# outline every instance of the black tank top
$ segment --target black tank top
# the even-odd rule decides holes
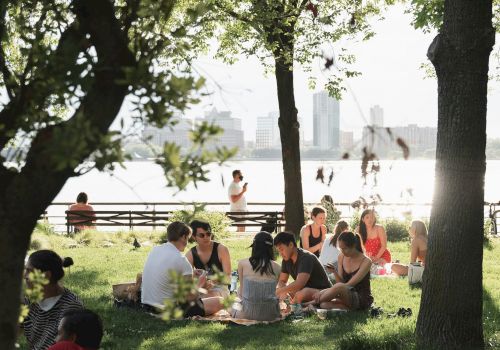
[[[370,278],[370,272],[368,271],[361,281],[358,284],[354,286],[354,290],[358,293],[359,297],[360,307],[362,309],[368,309],[372,304],[374,299],[371,293]],[[347,273],[343,264],[342,263],[343,273],[343,279],[345,283],[349,282],[352,277],[358,272],[359,268],[351,273]]]
[[[191,248],[193,259],[193,263],[194,267],[198,269],[202,269],[207,271],[208,275],[214,274],[214,267],[222,272],[223,268],[218,255],[218,250],[219,242],[213,242],[212,252],[207,264],[203,263],[197,251],[196,246]]]
[[[309,237],[309,247],[312,247],[316,245],[321,242],[322,238],[321,226],[320,229],[320,233],[319,237],[314,237],[312,231],[312,225],[309,225],[310,232]],[[320,253],[320,251],[317,251],[312,254],[316,255],[319,259]],[[303,248],[302,240],[300,240],[300,247]]]

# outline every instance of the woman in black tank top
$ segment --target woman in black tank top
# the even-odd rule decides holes
[[[305,226],[301,228],[300,235],[300,247],[314,254],[319,258],[321,251],[322,246],[327,234],[327,228],[324,224],[326,220],[326,210],[322,207],[317,206],[312,209],[311,216],[313,223]],[[313,228],[314,226],[314,231],[318,232],[316,238],[313,234]]]
[[[373,297],[371,293],[370,280],[370,273],[371,261],[364,253],[362,249],[361,238],[358,234],[347,231],[341,233],[338,239],[338,245],[342,253],[339,256],[339,271],[333,271],[337,282],[333,287],[320,291],[314,295],[314,300],[310,303],[318,305],[322,308],[329,309],[333,308],[351,310],[362,310],[367,309],[373,304]]]

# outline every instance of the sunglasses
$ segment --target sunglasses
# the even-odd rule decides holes
[[[195,235],[199,238],[203,238],[202,239],[206,237],[210,237],[212,233],[211,232],[208,232],[204,233],[198,233]]]

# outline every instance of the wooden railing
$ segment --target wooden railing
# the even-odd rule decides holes
[[[134,227],[155,227],[166,226],[172,217],[172,211],[96,211],[69,211],[65,211],[66,217],[66,225],[68,234],[74,231],[74,227],[123,226],[128,226],[130,230]],[[238,227],[242,226],[257,227],[267,226],[270,230],[271,226],[274,231],[280,230],[285,224],[283,212],[273,211],[259,211],[257,212],[227,212],[226,215],[232,221],[231,225]]]

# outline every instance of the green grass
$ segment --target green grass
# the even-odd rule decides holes
[[[104,320],[105,332],[102,347],[106,349],[296,349],[415,349],[414,332],[421,291],[409,287],[406,279],[372,279],[372,289],[376,304],[384,309],[385,314],[397,311],[401,307],[410,307],[415,312],[411,318],[389,318],[373,319],[363,312],[344,314],[330,320],[321,321],[314,316],[298,322],[286,321],[271,325],[263,325],[247,327],[188,321],[163,321],[133,310],[117,309],[112,306],[111,285],[119,282],[132,281],[142,268],[150,247],[144,247],[132,251],[131,235],[124,233],[95,241],[91,240],[76,244],[76,248],[66,248],[74,245],[77,240],[50,235],[43,237],[39,232],[35,237],[41,240],[44,247],[54,249],[62,256],[71,256],[76,262],[64,279],[64,284],[83,299],[85,306],[99,313]],[[491,348],[500,347],[500,281],[498,277],[500,273],[500,241],[494,241],[484,252],[484,320],[485,338]],[[250,238],[222,240],[230,248],[233,267],[235,269],[237,260],[249,256]],[[408,243],[393,243],[389,245],[394,258],[406,262],[408,255]],[[114,242],[113,246],[106,248],[99,247],[101,241]],[[143,239],[141,234],[134,234],[140,237],[140,241],[148,240],[155,241],[155,235]]]

